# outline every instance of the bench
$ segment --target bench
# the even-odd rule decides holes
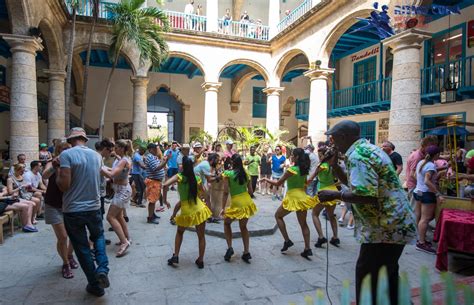
[[[13,236],[14,228],[14,214],[16,214],[12,211],[6,211],[1,215],[0,216],[0,244],[3,244],[4,240],[3,229],[3,225],[7,223],[9,224],[10,230],[10,236]]]

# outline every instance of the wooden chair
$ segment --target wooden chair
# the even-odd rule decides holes
[[[15,213],[12,211],[6,211],[1,215],[0,216],[0,244],[3,244],[4,240],[3,229],[3,225],[7,223],[9,224],[10,232],[10,236],[13,236],[14,228],[14,217]]]

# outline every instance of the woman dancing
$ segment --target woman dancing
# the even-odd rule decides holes
[[[292,212],[296,212],[297,218],[301,228],[303,235],[305,247],[301,256],[307,259],[313,255],[310,246],[310,231],[306,221],[307,211],[315,206],[318,201],[317,197],[310,197],[305,192],[306,177],[307,177],[310,165],[310,160],[308,155],[300,148],[295,148],[292,153],[292,160],[295,165],[287,169],[281,178],[277,181],[266,178],[261,179],[276,187],[283,185],[287,180],[287,192],[280,206],[276,211],[275,216],[279,229],[285,240],[281,252],[285,252],[294,244],[289,238],[284,220],[285,216]]]
[[[247,263],[250,263],[251,256],[249,250],[249,233],[247,227],[248,219],[254,215],[257,210],[256,206],[249,194],[253,193],[251,181],[244,168],[242,160],[239,154],[234,154],[231,158],[231,162],[232,170],[226,170],[222,175],[224,178],[224,184],[225,186],[222,201],[222,209],[220,214],[224,217],[224,232],[228,247],[224,259],[229,262],[234,253],[232,246],[232,232],[231,225],[234,220],[238,220],[244,247],[244,251],[241,258]],[[225,209],[226,203],[230,190],[231,204],[229,208]]]
[[[205,229],[206,221],[212,214],[208,207],[204,204],[198,196],[198,189],[203,192],[201,179],[195,175],[193,168],[193,162],[188,156],[183,156],[183,168],[182,172],[168,179],[163,185],[165,189],[177,182],[180,201],[176,206],[170,219],[174,219],[177,226],[177,230],[175,240],[175,250],[172,257],[168,261],[168,265],[172,266],[179,263],[179,255],[184,233],[186,227],[190,227],[195,226],[199,244],[199,256],[195,262],[199,269],[204,268],[204,256],[206,243],[205,238]],[[180,214],[176,217],[176,213],[181,210]]]
[[[121,257],[125,255],[127,250],[131,246],[131,241],[125,216],[125,210],[129,207],[132,193],[128,178],[131,166],[131,156],[133,152],[131,140],[118,140],[115,145],[115,152],[119,159],[115,161],[112,169],[106,167],[102,167],[103,174],[109,178],[113,179],[114,196],[112,200],[108,211],[107,218],[108,221],[119,238],[119,249],[116,254],[116,257]]]

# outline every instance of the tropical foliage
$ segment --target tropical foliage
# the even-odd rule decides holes
[[[99,127],[99,138],[103,137],[104,121],[106,108],[112,82],[112,77],[115,71],[122,49],[126,43],[131,43],[137,48],[140,55],[140,63],[144,65],[149,62],[156,67],[167,57],[168,49],[166,41],[164,40],[163,33],[169,31],[169,23],[166,14],[160,9],[156,7],[143,7],[146,0],[122,0],[117,4],[107,6],[107,10],[110,12],[112,24],[112,41],[109,50],[109,56],[113,64],[108,77],[100,120]]]
[[[474,291],[468,284],[455,285],[452,275],[449,273],[442,274],[445,291],[444,305],[461,305],[456,298],[462,294],[464,298],[464,305],[470,305],[474,304]],[[388,279],[386,267],[382,267],[379,272],[377,290],[376,303],[380,305],[390,305]],[[420,273],[421,280],[420,295],[420,305],[433,305],[433,295],[431,289],[431,285],[428,271],[425,266]],[[407,273],[401,273],[399,284],[399,297],[398,299],[399,305],[409,305],[413,304],[411,300],[411,293]],[[363,279],[360,303],[362,305],[372,305],[371,284],[370,274]],[[309,296],[305,297],[305,305],[327,305],[326,298],[322,290],[317,290],[315,298]],[[340,303],[342,305],[351,305],[349,282],[344,280]]]

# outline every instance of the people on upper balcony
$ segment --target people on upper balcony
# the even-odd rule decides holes
[[[192,16],[189,16],[194,14],[194,0],[190,0],[188,4],[186,4],[184,11],[185,15],[186,13],[184,25],[185,29],[190,29],[190,30],[194,29]]]
[[[222,18],[223,22],[222,29],[225,35],[230,33],[230,25],[232,21],[232,15],[231,17],[230,9],[227,8],[225,13],[223,17]]]

